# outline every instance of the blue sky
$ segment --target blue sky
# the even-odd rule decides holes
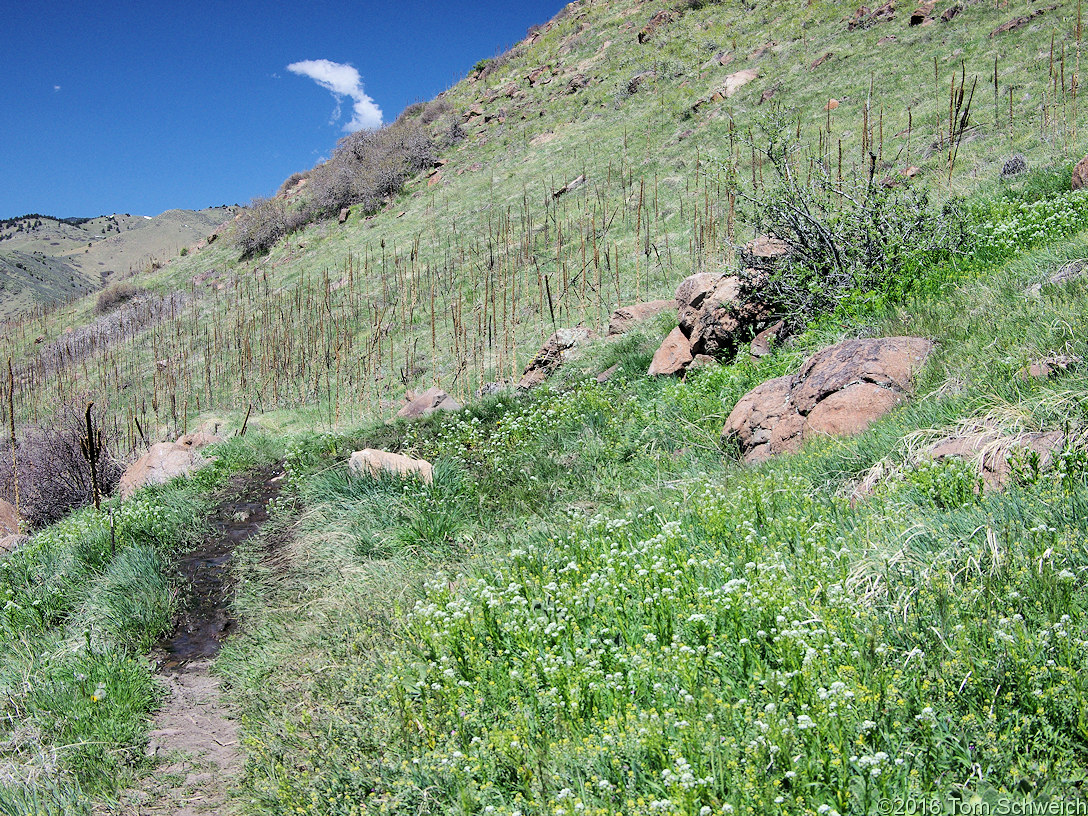
[[[492,56],[523,38],[529,25],[546,22],[566,3],[561,0],[475,0],[471,2],[428,2],[417,0],[275,4],[230,0],[223,2],[74,2],[24,5],[4,15],[4,46],[0,51],[0,218],[35,212],[59,216],[90,216],[119,212],[154,215],[171,208],[195,208],[237,203],[273,193],[285,178],[327,156],[349,121],[368,122],[377,106],[389,122],[409,103],[429,99],[464,76],[477,60]],[[319,61],[353,66],[361,77],[362,89],[339,102],[316,78],[341,88],[351,75]]]

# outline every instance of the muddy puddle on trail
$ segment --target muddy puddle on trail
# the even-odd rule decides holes
[[[206,539],[193,550],[179,557],[170,572],[170,579],[179,589],[178,610],[173,631],[157,645],[155,655],[160,671],[177,671],[193,661],[208,660],[217,655],[224,640],[233,633],[237,623],[230,610],[234,592],[232,562],[235,549],[259,531],[268,518],[267,503],[279,493],[281,466],[271,466],[236,476],[225,492],[226,496],[215,508],[209,521],[211,529]]]

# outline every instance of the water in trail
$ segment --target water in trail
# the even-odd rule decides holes
[[[138,790],[127,793],[117,813],[152,816],[188,816],[226,813],[229,786],[240,771],[244,757],[240,747],[238,727],[221,701],[218,678],[210,672],[211,662],[236,625],[230,607],[233,596],[232,558],[236,547],[258,532],[268,517],[267,504],[279,492],[279,467],[270,467],[242,474],[233,480],[211,516],[211,534],[193,550],[177,559],[171,578],[181,590],[174,630],[160,642],[153,655],[168,693],[154,720],[147,752],[163,762]]]

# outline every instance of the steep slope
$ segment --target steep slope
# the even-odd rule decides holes
[[[380,213],[313,225],[283,240],[266,255],[242,262],[223,241],[178,261],[146,281],[158,287],[192,289],[199,304],[174,326],[114,360],[107,350],[100,371],[81,385],[88,392],[116,395],[123,380],[134,404],[159,406],[149,426],[164,422],[162,390],[190,393],[189,410],[293,409],[320,405],[325,422],[363,416],[395,403],[399,379],[413,386],[436,383],[463,397],[490,380],[514,378],[555,324],[602,327],[613,306],[633,300],[666,295],[691,271],[728,264],[734,245],[747,238],[748,197],[769,183],[747,139],[763,147],[769,133],[798,136],[802,150],[837,173],[874,164],[880,178],[918,165],[920,178],[939,197],[996,176],[1004,159],[1019,151],[1032,166],[1077,154],[1076,98],[1071,88],[1078,52],[1076,4],[1060,3],[1007,32],[997,29],[1036,6],[966,4],[953,16],[938,8],[919,26],[902,9],[890,19],[874,14],[853,25],[856,7],[838,3],[693,4],[662,17],[658,3],[576,3],[503,56],[491,61],[415,115],[446,145],[443,167],[412,182]],[[50,373],[39,368],[21,399],[29,415],[67,395]],[[1,352],[24,358],[34,337],[56,333],[55,327],[15,328]],[[954,83],[972,103],[966,130],[948,96]],[[150,367],[152,345],[170,365],[167,371]],[[76,310],[57,320],[79,320]]]

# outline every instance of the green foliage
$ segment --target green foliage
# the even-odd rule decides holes
[[[928,460],[918,463],[905,474],[906,481],[912,485],[937,507],[943,510],[960,508],[977,501],[981,495],[984,485],[972,465],[956,457],[950,457],[940,461]]]
[[[267,459],[268,441],[257,438],[245,443],[235,439],[218,447],[219,459],[192,479],[143,489],[128,501],[104,503],[101,511],[88,507],[39,532],[0,564],[0,759],[16,781],[15,788],[0,782],[0,809],[13,814],[88,812],[91,800],[116,796],[142,767],[147,715],[159,695],[145,655],[171,624],[175,592],[164,577],[164,563],[202,534],[209,494],[240,468]]]
[[[779,115],[765,125],[761,150],[773,172],[774,184],[753,200],[755,228],[786,242],[791,254],[782,268],[752,282],[755,297],[788,316],[798,326],[817,316],[835,313],[846,315],[877,309],[919,289],[937,266],[965,248],[966,222],[961,208],[952,203],[937,208],[931,205],[927,190],[905,185],[884,186],[875,176],[875,155],[868,172],[843,178],[834,177],[830,168],[817,162],[802,166],[800,146],[782,137],[790,129]]]

